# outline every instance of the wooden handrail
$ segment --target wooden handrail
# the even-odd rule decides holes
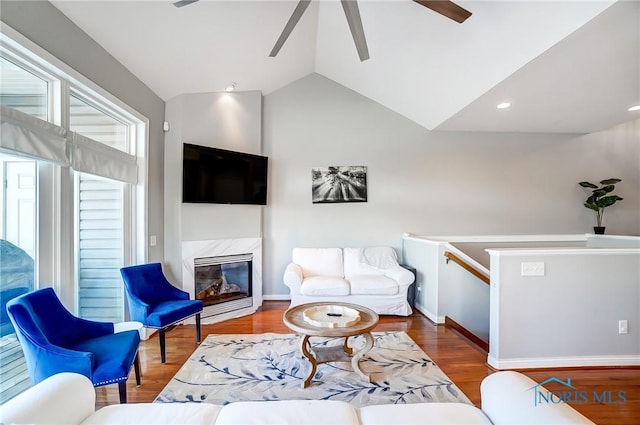
[[[488,285],[490,285],[490,279],[479,271],[469,263],[452,253],[448,251],[444,251],[444,255],[447,259],[447,264],[450,259],[478,278]]]

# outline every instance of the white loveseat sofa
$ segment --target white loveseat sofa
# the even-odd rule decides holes
[[[329,425],[373,425],[484,424],[504,425],[531,424],[594,424],[567,404],[561,403],[534,403],[535,394],[532,390],[536,382],[517,372],[497,372],[484,379],[481,386],[482,410],[464,403],[430,403],[395,405],[374,405],[358,408],[341,401],[317,400],[301,400],[237,402],[223,406],[201,403],[141,403],[111,405],[95,411],[95,390],[90,380],[82,375],[71,373],[61,373],[50,377],[0,406],[0,424],[69,425],[81,424],[86,425],[143,425],[147,424],[162,425],[175,424],[244,425],[259,424],[292,425],[318,424]],[[539,392],[543,387],[536,387]]]
[[[363,248],[294,248],[292,252],[292,261],[286,268],[283,279],[284,283],[290,288],[291,306],[317,301],[338,301],[362,305],[370,308],[379,314],[406,316],[410,315],[412,311],[407,299],[408,289],[415,279],[414,274],[399,265],[395,250],[390,247],[367,247]]]

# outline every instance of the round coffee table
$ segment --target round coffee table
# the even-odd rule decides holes
[[[370,309],[359,305],[337,302],[313,302],[292,307],[284,313],[283,321],[288,328],[302,336],[301,347],[301,352],[312,366],[302,384],[303,389],[308,386],[316,372],[317,365],[329,362],[350,362],[354,371],[369,383],[371,378],[362,372],[359,366],[359,360],[373,347],[374,341],[371,331],[377,324],[379,319],[377,313]],[[324,306],[333,306],[355,310],[359,313],[360,318],[358,322],[352,325],[343,327],[331,327],[315,326],[304,320],[304,311],[310,309]],[[329,347],[318,347],[312,348],[309,342],[309,337],[343,337],[344,341],[341,346]],[[363,335],[365,339],[365,345],[355,353],[353,348],[349,347],[348,343],[349,337]]]

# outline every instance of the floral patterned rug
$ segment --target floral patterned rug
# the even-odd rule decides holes
[[[202,402],[223,405],[231,402],[253,400],[317,399],[343,400],[359,407],[366,405],[435,402],[459,402],[471,404],[469,400],[405,332],[373,332],[375,345],[360,362],[360,367],[364,373],[371,376],[371,383],[366,382],[352,371],[350,363],[330,363],[320,364],[310,386],[304,389],[301,385],[310,367],[307,360],[300,354],[300,336],[291,334],[209,335],[201,344],[158,396],[154,402]],[[310,338],[313,346],[330,346],[342,344],[342,338]],[[351,338],[349,344],[356,349],[364,345],[364,337]]]

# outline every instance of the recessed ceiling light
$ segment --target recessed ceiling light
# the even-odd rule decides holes
[[[236,84],[237,83],[233,82],[229,84],[225,89],[226,92],[231,92],[235,90],[236,88]]]
[[[628,107],[628,111],[632,112],[636,111],[640,111],[640,104],[638,105],[633,106],[629,108]]]
[[[510,107],[511,105],[512,104],[508,102],[504,102],[499,104],[495,107],[498,109],[506,109]]]

